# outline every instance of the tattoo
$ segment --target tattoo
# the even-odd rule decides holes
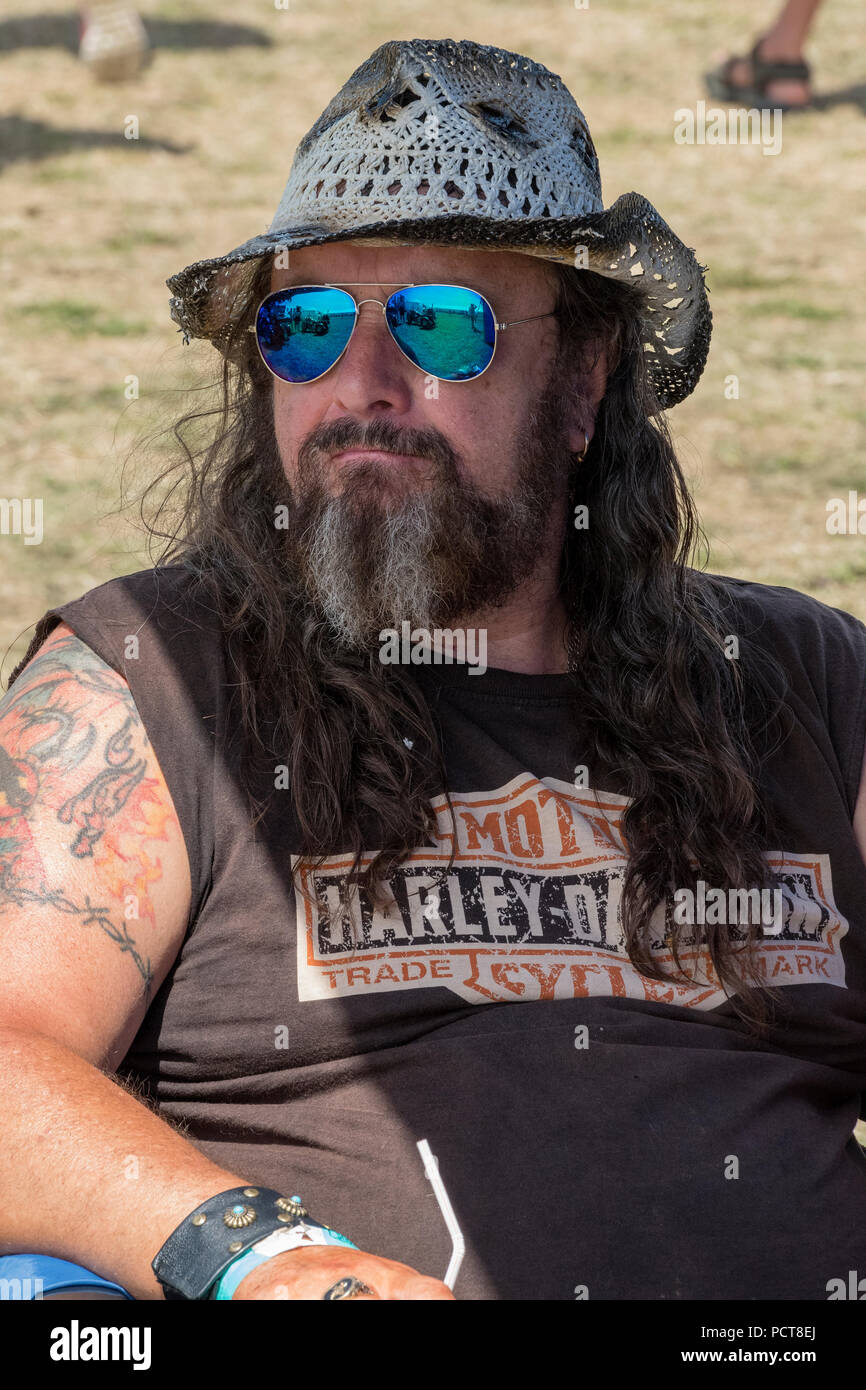
[[[68,631],[53,632],[0,703],[3,737],[0,747],[0,903],[45,904],[86,926],[96,926],[135,962],[149,1003],[152,978],[151,964],[130,933],[128,918],[154,920],[149,885],[162,876],[161,860],[152,853],[152,841],[167,841],[167,823],[173,819],[156,793],[156,779],[147,776],[147,736],[128,687],[92,650]],[[86,893],[81,902],[50,884],[31,829],[37,814],[70,829],[67,850],[71,861],[92,860],[98,866],[104,902],[96,904]]]
[[[113,940],[118,944],[122,952],[129,954],[134,961],[143,979],[146,999],[149,1003],[153,976],[150,960],[142,957],[136,948],[134,940],[125,925],[121,927],[115,925],[108,909],[93,905],[85,893],[83,906],[76,904],[60,890],[48,891],[33,891],[12,879],[8,879],[4,869],[0,874],[0,897],[17,904],[36,903],[49,906],[56,910],[76,917],[80,926],[97,925]]]
[[[86,787],[67,800],[59,809],[58,818],[64,825],[84,821],[71,849],[75,856],[92,855],[94,845],[104,833],[107,821],[121,809],[144,775],[146,764],[144,759],[135,759],[131,737],[132,717],[128,716],[120,730],[110,736],[105,747],[105,757],[108,767],[100,771]]]

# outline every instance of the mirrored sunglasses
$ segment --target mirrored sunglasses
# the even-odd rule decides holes
[[[339,285],[307,285],[287,287],[269,293],[260,304],[251,331],[255,334],[260,354],[268,370],[281,381],[302,385],[317,380],[335,365],[345,351],[357,324],[361,305],[370,301],[381,305],[390,335],[405,357],[427,375],[443,381],[463,381],[477,378],[489,367],[495,352],[498,333],[513,325],[556,314],[556,310],[507,323],[498,323],[487,298],[469,287],[445,284],[403,285],[385,300],[356,300]],[[345,282],[357,287],[365,282]]]

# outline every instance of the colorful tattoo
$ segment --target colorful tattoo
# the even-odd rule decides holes
[[[65,629],[53,632],[0,702],[0,903],[43,904],[67,915],[83,927],[96,926],[132,958],[142,978],[146,1001],[151,999],[152,965],[131,934],[129,922],[155,921],[149,886],[162,876],[161,860],[152,850],[157,841],[168,842],[167,823],[178,824],[158,794],[157,779],[147,775],[148,738],[128,687],[89,647]],[[48,814],[69,830],[67,849],[71,861],[91,860],[98,871],[102,901],[95,903],[87,893],[80,902],[66,890],[50,884],[32,832],[33,821]]]

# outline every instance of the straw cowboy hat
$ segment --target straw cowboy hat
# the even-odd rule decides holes
[[[597,155],[584,117],[562,80],[541,64],[518,54],[468,41],[415,39],[386,42],[359,66],[298,145],[285,189],[269,228],[226,253],[192,263],[169,278],[171,315],[187,341],[206,337],[219,349],[231,326],[234,300],[248,289],[260,259],[280,250],[347,240],[381,246],[397,242],[512,250],[571,265],[641,287],[645,311],[644,345],[651,379],[662,408],[678,403],[693,390],[707,359],[712,317],[702,267],[646,198],[630,191],[604,210]]]

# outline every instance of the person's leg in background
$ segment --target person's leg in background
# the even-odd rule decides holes
[[[730,57],[711,73],[706,74],[707,87],[712,96],[749,105],[764,105],[793,109],[810,105],[812,98],[810,69],[804,58],[804,47],[817,12],[824,0],[787,0],[772,26],[763,32],[747,57]]]

